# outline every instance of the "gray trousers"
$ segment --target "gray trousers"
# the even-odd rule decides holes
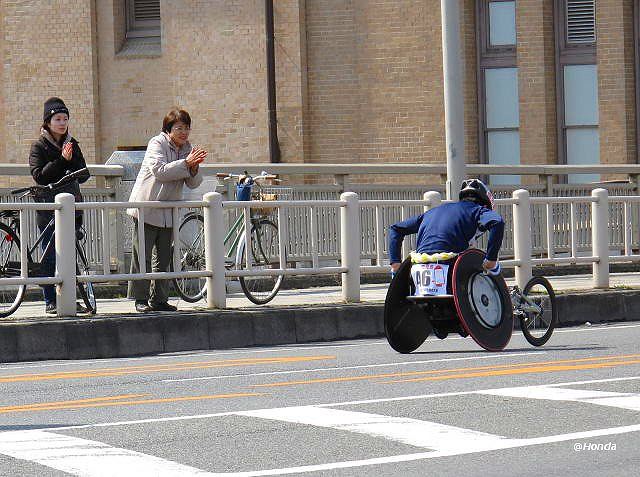
[[[171,256],[172,228],[158,227],[145,223],[144,227],[146,271],[160,272],[169,270]],[[167,280],[135,280],[128,283],[128,298],[147,301],[151,304],[167,303],[169,283]],[[138,221],[134,219],[134,228],[132,242],[131,273],[140,273],[138,238]]]

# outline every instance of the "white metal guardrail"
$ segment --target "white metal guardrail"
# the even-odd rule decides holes
[[[127,280],[196,277],[207,277],[208,307],[221,308],[226,306],[225,279],[234,277],[264,275],[313,275],[342,274],[342,297],[347,303],[360,301],[360,274],[389,270],[384,250],[386,225],[380,219],[385,208],[434,207],[442,203],[440,193],[431,191],[424,194],[423,200],[411,201],[385,200],[360,200],[354,192],[342,193],[340,200],[318,201],[269,201],[269,208],[277,209],[279,262],[277,268],[258,270],[226,270],[224,265],[224,236],[226,231],[222,224],[225,210],[242,210],[245,223],[245,254],[249,255],[251,236],[250,208],[264,207],[264,202],[224,201],[220,193],[207,193],[202,201],[180,202],[86,202],[76,204],[70,194],[58,194],[55,204],[0,204],[0,210],[20,210],[21,216],[31,209],[55,210],[57,274],[54,278],[32,278],[28,276],[25,246],[21,248],[21,278],[0,278],[0,284],[58,284],[58,314],[66,316],[75,314],[75,281],[107,282]],[[506,267],[515,267],[517,283],[522,286],[531,275],[532,266],[569,263],[593,264],[593,285],[597,288],[609,287],[609,264],[613,262],[640,262],[640,254],[634,254],[631,246],[634,230],[630,212],[632,205],[640,203],[640,196],[609,196],[605,189],[595,189],[589,197],[531,197],[528,191],[522,189],[514,192],[512,198],[496,199],[497,206],[512,208],[512,219],[507,220],[507,228],[512,232],[515,246],[513,258],[501,262]],[[74,218],[76,209],[99,211],[102,218],[100,231],[104,248],[111,242],[112,232],[108,211],[137,207],[143,222],[145,208],[172,208],[175,225],[179,223],[180,209],[202,208],[205,225],[205,269],[201,271],[153,273],[145,269],[144,246],[139,247],[140,274],[112,273],[105,264],[101,274],[76,277],[74,262],[63,257],[74,256]],[[295,269],[285,257],[289,234],[287,219],[292,210],[307,210],[307,226],[313,233],[311,239],[311,267]],[[319,252],[323,238],[317,226],[318,214],[329,210],[339,211],[340,256],[337,265],[323,265]],[[567,233],[571,238],[571,250],[564,256],[557,256],[551,237],[556,231],[554,207],[567,204],[571,210]],[[543,206],[547,241],[546,257],[532,257],[532,209]],[[610,208],[621,206],[624,213],[624,250],[613,253],[609,238]],[[375,265],[362,264],[362,244],[364,235],[375,237]],[[581,256],[577,246],[578,236],[587,224],[590,229],[592,247],[589,255]],[[376,219],[374,230],[362,230],[362,209],[372,210]],[[590,208],[589,222],[577,214],[578,205]],[[174,270],[179,270],[178,257],[174,255]],[[144,244],[144,229],[140,233],[140,243]],[[177,226],[173,238],[177,242]]]

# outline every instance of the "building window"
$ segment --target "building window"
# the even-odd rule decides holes
[[[139,38],[160,37],[160,0],[126,0],[126,17],[127,23],[126,38]]]
[[[600,164],[600,154],[598,122],[598,87],[596,57],[596,31],[595,0],[555,0],[556,38],[556,67],[558,134],[558,156],[560,164],[581,165]],[[600,174],[574,175],[569,174],[568,183],[593,182],[600,180]]]
[[[490,1],[484,0],[477,3],[478,33],[478,96],[479,118],[479,143],[480,162],[498,165],[520,165],[519,112],[518,71],[516,64],[516,1]],[[520,184],[520,177],[516,175],[496,175],[489,178],[491,184]]]

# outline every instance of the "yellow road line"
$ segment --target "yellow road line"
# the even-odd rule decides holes
[[[255,388],[266,387],[276,387],[300,385],[324,383],[344,382],[404,377],[409,376],[440,375],[450,373],[464,373],[472,371],[479,371],[503,369],[509,369],[536,366],[555,365],[599,361],[616,360],[632,358],[640,358],[640,354],[632,354],[630,355],[621,355],[574,359],[527,363],[522,363],[464,368],[460,368],[420,371],[366,375],[344,377],[326,378],[258,384],[250,386]]]
[[[275,358],[255,358],[193,362],[162,365],[138,366],[115,368],[108,368],[92,370],[81,370],[52,373],[15,375],[0,377],[0,383],[24,382],[102,377],[142,374],[189,370],[196,369],[203,369],[223,367],[252,366],[264,364],[284,364],[335,359],[337,356],[325,356],[283,357]]]
[[[574,365],[555,366],[551,365],[543,366],[534,366],[517,369],[488,371],[486,372],[464,373],[442,376],[435,376],[398,380],[386,381],[382,384],[400,383],[405,382],[436,381],[439,380],[456,379],[480,377],[537,373],[567,371],[597,369],[635,364],[640,364],[640,360],[633,360],[631,361],[617,361],[601,363],[597,363]]]
[[[208,395],[196,396],[190,396],[171,398],[163,398],[109,402],[83,403],[78,400],[76,404],[61,402],[41,403],[34,407],[36,405],[14,406],[7,408],[0,408],[0,414],[22,412],[28,412],[52,410],[91,408],[121,406],[139,405],[191,401],[219,399],[258,396],[266,395],[268,393],[233,393],[231,394]]]
[[[107,397],[91,398],[77,400],[63,401],[59,401],[55,402],[56,405],[68,405],[89,403],[118,400],[129,399],[148,396],[151,394],[129,394],[127,395],[111,396]],[[34,403],[35,404],[30,404],[11,406],[0,406],[0,412],[26,408],[35,409],[42,406],[48,406],[54,403]]]

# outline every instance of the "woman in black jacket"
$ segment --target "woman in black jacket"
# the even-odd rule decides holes
[[[47,100],[44,105],[43,123],[40,138],[32,144],[29,159],[31,175],[38,185],[47,185],[56,182],[69,173],[86,168],[86,163],[78,143],[68,132],[69,112],[65,104],[60,98],[52,97]],[[79,184],[85,182],[90,178],[88,173],[67,184],[62,188],[36,197],[36,202],[53,202],[56,194],[66,192],[73,194],[77,203],[82,201],[82,197]],[[56,314],[56,293],[53,285],[42,285],[43,290],[46,313]],[[55,271],[55,251],[51,249],[41,260],[42,270],[45,276],[53,276]],[[39,230],[43,231],[54,215],[52,211],[39,211],[37,213],[37,222]],[[42,243],[43,252],[46,247],[54,229],[49,229]],[[76,231],[82,224],[82,212],[76,212]]]

